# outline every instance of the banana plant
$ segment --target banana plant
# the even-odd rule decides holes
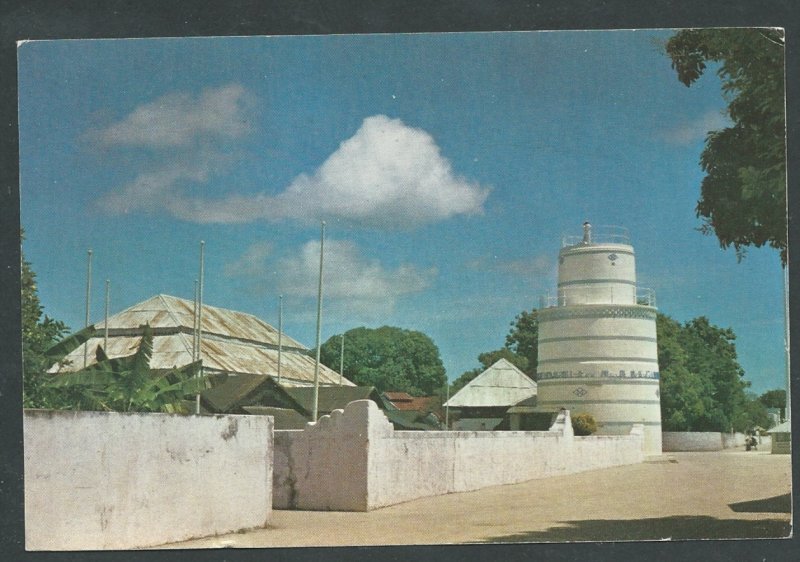
[[[136,352],[131,356],[110,359],[100,345],[97,349],[95,363],[77,372],[56,375],[46,384],[55,388],[70,388],[77,391],[82,398],[80,408],[105,411],[189,413],[184,401],[186,397],[210,387],[209,377],[199,375],[201,361],[166,370],[154,370],[150,368],[153,346],[152,330],[146,324]]]

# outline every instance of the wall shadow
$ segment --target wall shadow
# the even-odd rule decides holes
[[[562,524],[542,531],[533,531],[492,537],[478,542],[485,543],[541,542],[602,541],[617,541],[703,539],[724,539],[781,538],[789,536],[791,529],[789,521],[778,519],[748,520],[734,519],[719,519],[708,516],[672,516],[670,517],[641,519],[637,520],[585,520],[559,522]]]
[[[781,495],[757,500],[753,500],[728,504],[731,509],[735,512],[748,512],[771,513],[791,513],[792,504],[791,503],[791,495],[788,493]]]

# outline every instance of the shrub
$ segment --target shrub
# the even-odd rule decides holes
[[[576,436],[587,436],[597,432],[597,424],[595,419],[591,414],[585,413],[580,413],[571,418],[573,430]]]

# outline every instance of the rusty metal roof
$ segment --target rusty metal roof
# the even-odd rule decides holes
[[[111,359],[135,354],[145,324],[149,324],[153,333],[152,369],[168,369],[191,364],[194,320],[192,301],[165,295],[158,295],[110,317],[108,321],[109,338],[106,353]],[[204,305],[202,317],[203,329],[201,355],[205,372],[222,372],[232,374],[249,374],[277,376],[278,354],[278,333],[276,329],[250,314]],[[287,385],[306,386],[314,383],[315,360],[307,355],[308,348],[283,333],[281,340],[281,382]],[[97,346],[103,346],[105,323],[101,322],[94,326],[97,331],[95,335],[66,356],[66,364],[52,366],[48,372],[53,373],[77,371],[84,367],[84,350],[87,349],[87,365],[94,364]],[[319,379],[321,385],[339,385],[340,374],[320,364]],[[340,383],[345,386],[356,386],[343,376]]]
[[[445,405],[451,407],[509,407],[537,394],[537,383],[505,359],[500,359],[466,385],[448,400]]]

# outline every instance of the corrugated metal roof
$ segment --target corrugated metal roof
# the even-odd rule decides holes
[[[509,407],[537,394],[537,383],[505,359],[500,359],[471,381],[454,395],[445,405],[452,407]]]
[[[109,338],[106,354],[111,358],[127,356],[136,352],[142,333],[142,325],[149,324],[153,331],[153,352],[150,365],[154,369],[170,369],[191,363],[193,313],[193,302],[165,295],[158,295],[108,318]],[[276,329],[252,315],[205,305],[203,306],[203,320],[202,359],[205,372],[216,372],[277,376],[278,354]],[[287,385],[307,385],[314,383],[315,359],[306,354],[307,349],[295,340],[282,334],[281,382]],[[78,371],[84,366],[84,349],[88,348],[87,365],[95,363],[96,348],[103,345],[104,321],[96,325],[97,334],[67,355],[65,365],[53,365],[48,372],[53,373]],[[319,379],[321,385],[339,385],[340,374],[320,364]],[[351,381],[341,377],[342,386],[355,386]]]

